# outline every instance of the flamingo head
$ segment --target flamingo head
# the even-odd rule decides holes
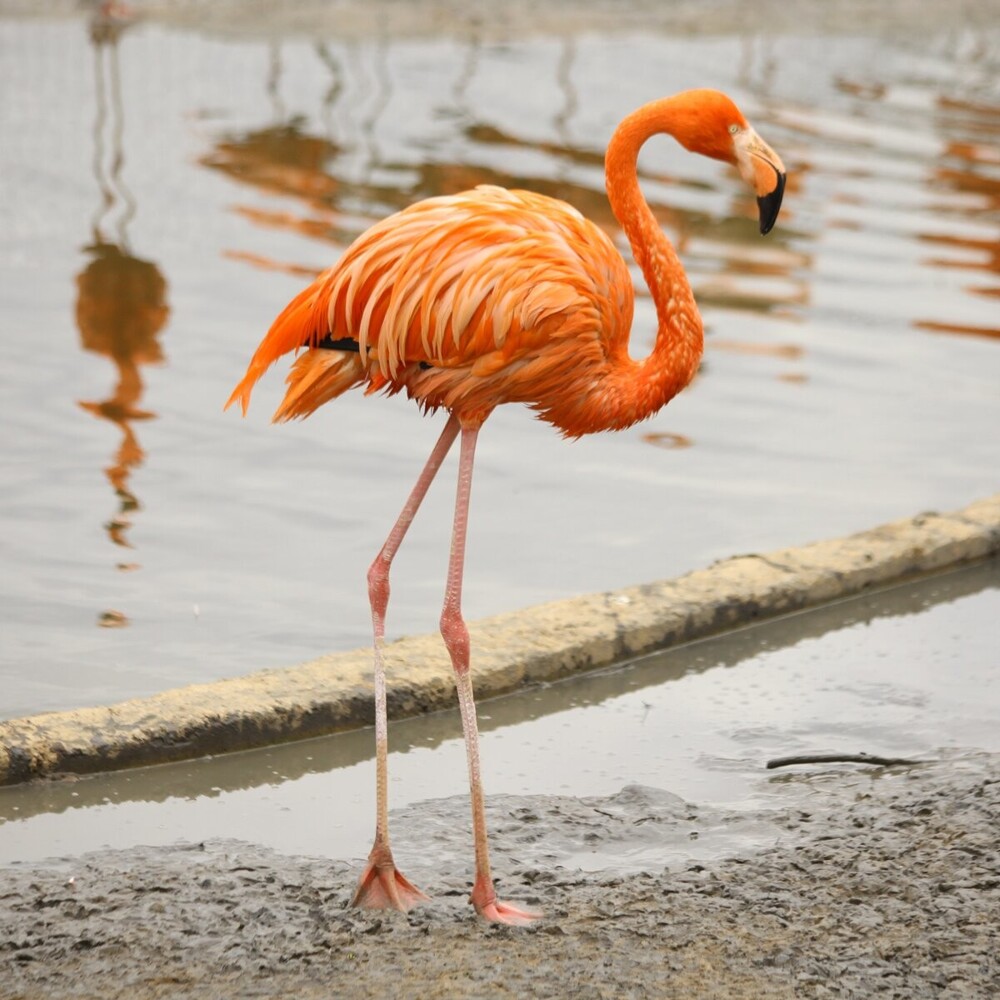
[[[749,124],[732,100],[720,92],[712,90],[691,90],[668,100],[671,105],[671,133],[688,150],[735,165],[742,178],[754,191],[757,198],[761,234],[768,234],[777,219],[785,187],[786,173],[780,158]]]

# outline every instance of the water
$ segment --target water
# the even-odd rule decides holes
[[[339,6],[336,20],[318,4],[134,6],[147,17],[111,27],[75,7],[0,4],[0,271],[2,278],[0,493],[0,717],[104,702],[295,661],[369,642],[364,572],[432,445],[444,417],[422,419],[406,401],[345,397],[299,426],[268,426],[283,381],[276,371],[260,389],[247,421],[220,409],[258,340],[282,305],[371,221],[418,198],[492,181],[558,194],[611,227],[602,189],[602,148],[620,116],[651,97],[706,83],[730,92],[790,170],[785,208],[771,237],[757,236],[753,200],[726,167],[688,155],[666,140],[650,144],[641,161],[645,191],[681,250],[708,326],[705,367],[694,385],[653,420],[629,431],[568,444],[516,407],[494,415],[480,439],[469,546],[465,610],[472,619],[565,596],[675,575],[737,552],[762,551],[858,530],[926,508],[954,509],[996,490],[1000,453],[1000,326],[997,322],[1000,34],[987,3],[939,13],[935,4],[891,4],[856,18],[852,4],[815,3],[753,15],[722,5],[506,8],[476,19],[434,4]],[[441,601],[453,491],[448,466],[399,557],[389,635],[433,630]],[[648,297],[637,305],[635,354],[648,350],[655,319]]]

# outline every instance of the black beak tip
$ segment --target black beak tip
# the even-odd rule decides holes
[[[777,182],[775,189],[768,195],[757,198],[759,214],[760,234],[765,235],[769,233],[777,220],[784,193],[786,178],[785,174],[776,172]]]

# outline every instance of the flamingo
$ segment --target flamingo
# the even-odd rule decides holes
[[[703,346],[703,325],[684,269],[641,193],[637,172],[638,150],[654,134],[670,134],[687,150],[734,165],[757,196],[761,234],[769,233],[777,218],[785,185],[785,166],[726,95],[701,88],[653,101],[627,116],[615,130],[606,152],[606,186],[611,208],[621,224],[656,305],[658,323],[654,349],[644,361],[633,360],[627,351],[635,297],[628,268],[608,236],[565,202],[526,191],[490,186],[423,200],[385,218],[363,233],[336,263],[289,303],[272,325],[226,405],[239,401],[245,415],[254,384],[281,355],[297,352],[274,422],[303,418],[352,387],[363,386],[366,395],[404,391],[426,411],[445,409],[449,417],[399,516],[367,574],[373,631],[376,759],[376,821],[374,843],[353,899],[353,906],[406,910],[428,898],[397,869],[390,846],[388,823],[385,628],[391,563],[432,481],[457,436],[461,441],[451,546],[440,630],[453,666],[469,771],[476,873],[470,902],[486,921],[524,926],[542,915],[497,899],[490,868],[468,632],[461,610],[464,557],[475,448],[482,423],[500,403],[525,403],[567,437],[625,428],[652,415],[688,384],[698,368]]]

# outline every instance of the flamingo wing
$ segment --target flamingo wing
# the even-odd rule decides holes
[[[289,374],[289,389],[274,419],[304,416],[353,385],[367,384],[367,390],[406,391],[430,409],[441,405],[470,419],[482,418],[500,402],[519,401],[535,405],[545,417],[552,396],[566,391],[565,378],[589,379],[588,370],[627,350],[633,295],[627,267],[607,236],[565,202],[528,192],[483,186],[461,194],[427,199],[382,220],[359,237],[339,262],[289,303],[259,347],[232,398],[247,406],[251,389],[264,371],[282,355],[305,348]]]

